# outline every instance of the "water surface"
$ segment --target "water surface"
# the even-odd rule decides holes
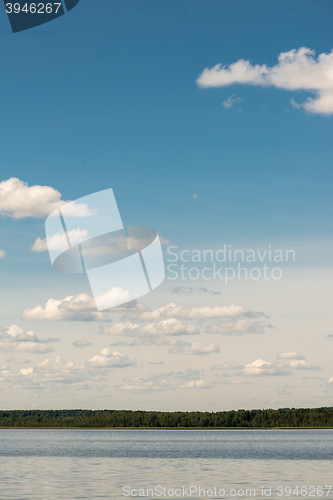
[[[254,489],[256,498],[264,498],[261,490],[272,486],[272,498],[301,498],[316,499],[320,497],[333,499],[333,487],[329,494],[327,488],[322,491],[319,487],[333,485],[333,430],[24,430],[7,430],[0,430],[0,499],[40,500],[63,499],[124,499],[129,490],[150,498],[176,498],[176,493],[184,499],[191,493],[191,498],[220,498],[225,489],[224,499],[247,497],[246,489]],[[158,486],[165,489],[166,496],[156,495],[162,490],[154,490]]]

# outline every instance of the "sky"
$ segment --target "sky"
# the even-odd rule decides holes
[[[164,2],[99,0],[97,4],[82,0],[71,12],[43,26],[13,34],[3,6],[0,11],[1,69],[0,141],[1,161],[0,194],[0,267],[1,279],[0,326],[0,408],[92,408],[203,411],[256,408],[333,406],[332,347],[332,209],[333,43],[331,29],[333,6],[329,0],[261,1],[169,0]],[[45,238],[45,218],[61,204],[112,187],[124,225],[154,227],[161,237],[166,269],[166,280],[152,292],[120,308],[98,312],[86,274],[61,274],[52,268]]]

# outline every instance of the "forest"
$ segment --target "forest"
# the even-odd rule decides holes
[[[333,428],[333,407],[323,407],[319,408],[294,408],[243,410],[238,410],[214,412],[179,412],[112,410],[86,410],[82,409],[68,410],[22,410],[0,411],[0,428],[158,428],[162,429],[173,428],[206,428],[210,429],[219,428],[243,428],[256,429],[279,428]]]

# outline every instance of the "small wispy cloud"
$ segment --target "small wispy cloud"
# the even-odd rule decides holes
[[[233,107],[234,105],[239,103],[243,101],[243,98],[239,97],[238,97],[234,94],[232,94],[229,98],[222,102],[221,104],[225,109],[229,109]]]
[[[92,346],[92,344],[86,340],[79,340],[72,343],[72,344],[74,347],[81,348]]]
[[[174,354],[178,354],[201,355],[205,355],[213,353],[219,353],[220,351],[219,345],[213,344],[208,344],[200,342],[196,342],[190,343],[183,341],[178,340],[174,344],[169,350],[169,353]]]
[[[181,294],[188,295],[189,295],[197,293],[203,293],[215,295],[222,295],[222,293],[221,292],[212,290],[205,287],[200,287],[196,288],[184,286],[179,286],[171,289],[171,293],[176,294],[183,295]]]

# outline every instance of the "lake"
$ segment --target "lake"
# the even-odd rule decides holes
[[[333,499],[333,430],[93,430],[47,430],[5,429],[0,431],[0,500],[98,499],[157,498],[254,498],[295,499],[305,497],[311,500],[320,498]]]

